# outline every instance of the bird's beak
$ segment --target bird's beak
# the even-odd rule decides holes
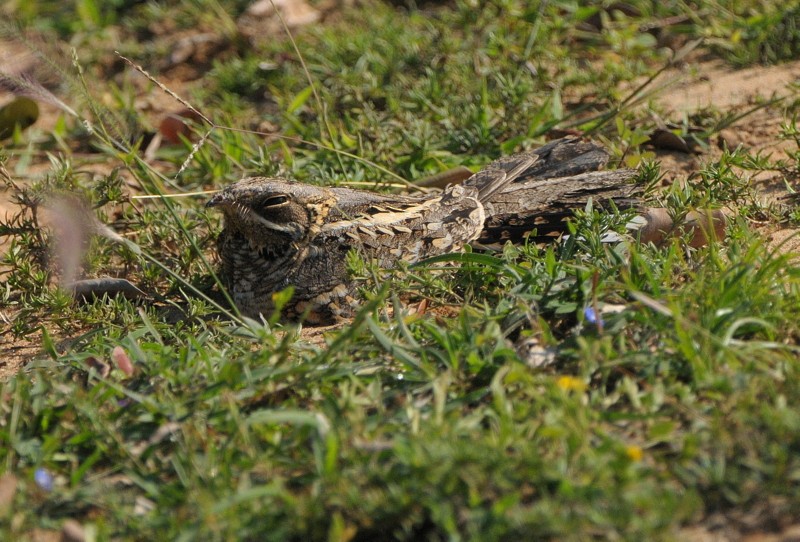
[[[227,203],[228,199],[226,192],[219,192],[212,197],[206,204],[206,208],[217,207]]]

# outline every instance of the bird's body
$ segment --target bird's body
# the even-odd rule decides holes
[[[304,317],[313,324],[347,316],[357,303],[347,269],[346,256],[353,248],[382,267],[392,267],[400,261],[411,263],[436,255],[456,251],[473,240],[488,245],[521,238],[535,228],[540,236],[563,230],[563,220],[589,199],[628,201],[634,188],[628,181],[633,173],[623,170],[608,172],[592,171],[604,164],[608,156],[596,146],[576,140],[560,140],[533,152],[501,158],[460,185],[448,186],[443,192],[412,197],[339,188],[329,188],[270,178],[248,178],[232,185],[210,199],[209,206],[221,208],[226,219],[218,243],[223,278],[239,310],[247,316],[269,315],[273,308],[273,294],[291,286],[295,292],[284,313],[290,317]]]

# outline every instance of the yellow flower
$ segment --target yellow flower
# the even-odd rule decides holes
[[[630,445],[625,447],[625,452],[629,459],[635,462],[641,461],[643,457],[643,451],[641,447],[634,445]]]
[[[584,391],[587,387],[585,383],[580,379],[575,377],[569,376],[562,376],[558,378],[556,383],[558,387],[565,391]]]

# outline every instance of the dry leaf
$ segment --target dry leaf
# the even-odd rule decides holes
[[[725,230],[727,223],[725,213],[721,210],[702,210],[692,211],[687,214],[682,224],[675,224],[667,209],[663,208],[650,208],[643,214],[644,224],[638,231],[640,242],[646,243],[651,242],[658,244],[673,236],[689,233],[689,245],[696,248],[707,245],[712,240],[723,240],[725,236]]]
[[[3,516],[7,514],[13,502],[14,497],[16,493],[18,482],[17,478],[12,474],[7,473],[0,477],[0,516]]]
[[[691,154],[691,149],[683,138],[668,130],[659,128],[652,133],[647,143],[648,143],[659,149],[673,150]]]
[[[32,125],[39,118],[39,108],[36,102],[29,98],[25,97],[18,97],[0,109],[0,140],[7,138],[12,136],[17,125],[22,130]]]
[[[112,359],[119,369],[129,377],[133,376],[134,372],[134,367],[132,362],[124,349],[120,346],[115,346],[111,354]]]
[[[85,531],[81,523],[73,519],[66,519],[62,526],[61,535],[61,542],[85,542],[87,539]]]
[[[190,125],[192,123],[200,123],[202,120],[199,114],[191,109],[186,108],[179,111],[171,113],[164,117],[159,126],[159,132],[162,136],[164,141],[171,144],[177,144],[181,143],[182,137],[187,139],[192,140],[194,133]]]

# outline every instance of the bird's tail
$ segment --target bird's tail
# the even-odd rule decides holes
[[[608,208],[612,204],[620,209],[640,208],[641,202],[637,195],[639,187],[631,181],[636,174],[635,170],[621,169],[606,171],[594,171],[566,177],[531,179],[521,184],[514,183],[485,203],[486,220],[478,242],[484,245],[501,244],[507,241],[518,242],[526,238],[539,241],[553,240],[566,231],[566,221],[573,216],[575,210],[584,208],[590,199],[595,207]]]

